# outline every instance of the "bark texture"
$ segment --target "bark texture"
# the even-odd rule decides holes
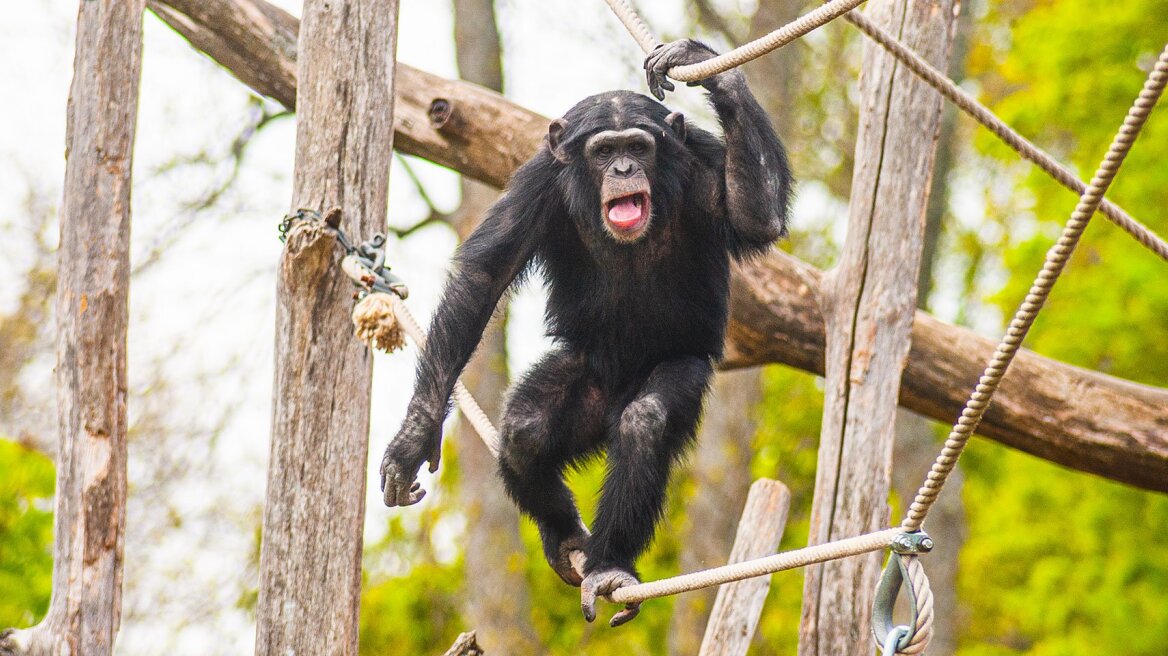
[[[941,99],[878,47],[866,42],[860,84],[860,116],[846,241],[839,266],[829,274],[821,291],[827,332],[825,399],[809,543],[819,544],[884,528],[890,524],[888,501],[898,392],[909,349],[916,298],[925,215],[941,114]],[[799,653],[804,656],[863,653],[871,650],[869,617],[882,554],[871,554],[806,568]],[[895,33],[937,67],[946,68],[953,27],[953,0],[873,0],[866,7],[867,16]]]
[[[497,463],[473,428],[460,416],[453,435],[458,451],[460,477],[458,487],[461,508],[467,517],[466,579],[463,596],[467,617],[484,649],[499,654],[535,654],[542,650],[529,617],[530,602],[522,565],[527,560],[519,534],[519,514],[496,476]],[[456,57],[461,78],[496,91],[503,91],[502,59],[493,0],[454,0],[454,18]],[[506,344],[507,305],[502,303],[475,353],[460,377],[489,417],[500,418],[504,393],[510,381]],[[462,203],[451,219],[462,242],[481,221],[485,210],[496,200],[499,192],[472,178],[461,178]]]
[[[54,543],[53,591],[48,613],[41,623],[29,629],[0,633],[0,654],[82,654],[99,656],[111,654],[120,623],[126,503],[127,349],[131,176],[142,46],[142,1],[88,0],[79,4],[73,83],[68,100],[64,194],[60,220],[59,275],[56,295],[58,440]]]
[[[745,656],[758,625],[772,577],[768,575],[731,583],[719,587],[700,651],[700,656]],[[776,553],[786,525],[791,497],[789,490],[780,482],[769,479],[759,479],[751,487],[737,527],[735,540],[728,563],[735,563],[770,555]]]
[[[349,318],[352,301],[351,285],[338,266],[341,254],[331,233],[320,224],[300,223],[289,234],[278,272],[275,375],[271,451],[261,553],[256,654],[357,654],[362,541],[370,407],[371,353],[353,336]],[[310,0],[305,3],[300,43],[297,143],[292,210],[307,208],[321,212],[338,207],[345,232],[356,241],[385,229],[389,165],[392,145],[392,95],[397,14],[397,0]]]
[[[1053,462],[1147,489],[1168,491],[1168,390],[1138,384],[1061,363],[1022,350],[1017,357],[979,428],[979,434]],[[502,186],[514,168],[536,150],[546,132],[547,119],[517,106],[495,93],[466,83],[446,80],[402,65],[397,78],[396,146],[402,151],[424,157],[495,186]],[[778,362],[823,374],[824,328],[819,302],[821,271],[778,251],[735,269],[726,368]],[[149,0],[164,20],[220,63],[237,61],[230,71],[262,93],[292,106],[293,75],[279,75],[290,63],[276,50],[299,29],[296,19],[260,0]],[[914,318],[912,344],[899,395],[900,405],[947,423],[955,418],[993,349],[991,341],[918,312]],[[431,104],[449,109],[447,118],[430,123]],[[203,19],[177,15],[174,11],[185,7]],[[264,80],[279,76],[280,84],[265,84]]]
[[[928,527],[936,545],[929,555],[927,565],[930,586],[934,593],[934,633],[928,648],[929,656],[951,656],[956,653],[963,624],[956,588],[960,554],[967,531],[962,495],[963,469],[959,463],[946,481],[946,491],[938,498],[929,515]],[[922,261],[918,285],[918,308],[927,311],[929,294],[933,287],[933,275],[937,248],[950,198],[947,180],[959,151],[957,135],[957,108],[946,105],[943,112],[933,180],[926,215]],[[902,408],[898,411],[892,473],[893,487],[904,508],[910,503],[939,450],[939,441],[933,423],[923,416]],[[957,80],[963,78],[972,22],[967,8],[958,15],[949,70],[950,76]]]

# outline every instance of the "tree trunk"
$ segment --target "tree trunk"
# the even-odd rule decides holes
[[[951,656],[956,653],[962,625],[956,587],[960,552],[966,536],[966,522],[962,497],[963,473],[959,463],[946,481],[946,492],[938,498],[929,515],[928,527],[936,545],[924,561],[934,595],[934,633],[928,648],[929,656]],[[918,309],[927,310],[929,294],[933,287],[933,272],[944,219],[950,197],[947,182],[957,154],[957,109],[949,104],[943,112],[932,187],[927,205],[921,267],[918,285]],[[922,481],[922,473],[928,471],[939,449],[933,422],[911,411],[900,409],[897,414],[892,479],[894,489],[905,508],[910,503]],[[958,14],[949,73],[955,80],[962,78],[972,22],[968,10]]]
[[[745,656],[758,625],[771,582],[771,574],[730,583],[718,587],[716,598],[699,652],[700,656]],[[752,484],[737,526],[735,539],[728,563],[737,563],[774,554],[777,550],[787,523],[791,496],[789,490],[779,481],[762,478]]]
[[[744,506],[750,484],[751,445],[756,429],[755,410],[761,396],[760,373],[757,369],[719,373],[714,380],[698,440],[691,473],[696,489],[684,507],[679,570],[694,571],[725,563],[732,546],[738,518],[726,510]],[[679,596],[675,604],[669,635],[669,652],[680,656],[698,653],[717,590],[709,588]]]
[[[827,278],[821,301],[827,326],[826,391],[809,543],[816,544],[886,528],[890,522],[888,502],[898,390],[909,351],[927,199],[940,120],[941,99],[878,47],[866,42],[860,83],[861,105],[848,230],[841,263]],[[805,656],[872,652],[869,615],[880,568],[881,553],[810,566],[806,571],[799,653]],[[873,0],[866,10],[873,20],[892,30],[934,64],[945,68],[953,27],[952,0]]]
[[[979,434],[1053,462],[1146,489],[1168,490],[1168,392],[1058,362],[1021,350],[978,429]],[[500,187],[516,166],[534,153],[546,132],[547,120],[485,89],[427,74],[402,65],[397,78],[397,145],[402,151],[423,157]],[[766,257],[735,267],[725,366],[730,369],[777,361],[815,373],[823,373],[824,328],[818,299],[822,272],[778,250]],[[286,44],[299,27],[295,18],[260,0],[148,0],[160,17],[255,89],[289,105],[295,102],[286,90],[296,88]],[[996,344],[918,311],[914,319],[912,345],[899,396],[900,405],[946,423],[954,420]],[[440,101],[449,112],[447,119],[431,123],[430,106]]]
[[[60,221],[59,275],[56,295],[58,439],[53,588],[49,610],[43,621],[30,629],[4,632],[0,639],[0,653],[111,655],[120,622],[126,499],[127,343],[132,152],[136,122],[142,43],[142,1],[87,0],[80,3],[76,42],[75,67],[67,114],[65,188]]]
[[[497,463],[475,431],[460,416],[453,436],[459,452],[459,502],[467,518],[466,575],[463,596],[467,616],[485,650],[503,654],[537,653],[542,650],[529,617],[530,603],[523,569],[512,564],[526,559],[519,533],[519,515],[496,476]],[[455,44],[460,77],[496,91],[503,90],[502,61],[493,0],[454,0]],[[506,343],[507,306],[504,300],[486,331],[476,352],[460,377],[490,418],[501,417],[503,395],[509,383]],[[454,226],[462,242],[466,239],[498,195],[496,191],[472,178],[461,178],[462,203],[454,215]]]
[[[320,224],[298,223],[289,234],[278,275],[275,376],[271,451],[261,553],[256,650],[258,654],[357,654],[363,523],[369,428],[371,352],[353,337],[349,316],[352,305],[351,284],[338,267],[341,254],[333,235]],[[394,59],[398,2],[394,0],[307,0],[299,44],[299,116],[292,210],[306,208],[322,212],[339,206],[345,231],[355,242],[385,229],[392,136]]]

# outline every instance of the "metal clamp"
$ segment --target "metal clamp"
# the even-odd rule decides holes
[[[890,549],[895,553],[907,555],[918,555],[930,552],[934,547],[934,541],[923,531],[918,531],[907,533],[902,533],[894,537],[890,543]]]
[[[340,227],[322,219],[321,215],[314,210],[302,208],[284,217],[279,226],[280,241],[285,243],[287,235],[296,221],[323,223],[334,232],[338,242],[346,253],[341,262],[342,270],[364,294],[370,292],[382,292],[395,294],[404,300],[408,297],[408,288],[402,280],[390,272],[390,268],[385,264],[386,256],[385,250],[386,236],[379,232],[370,239],[354,246]],[[339,223],[339,211],[336,222]]]

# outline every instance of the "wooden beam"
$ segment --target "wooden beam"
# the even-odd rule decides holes
[[[1143,488],[1168,492],[1168,390],[1142,385],[1065,364],[1025,351],[1019,354],[979,429],[979,434],[1059,464]],[[517,106],[497,94],[468,83],[446,80],[399,64],[396,91],[396,147],[403,152],[426,158],[500,187],[516,166],[537,149],[546,131],[547,119]],[[819,301],[822,271],[776,250],[766,257],[735,268],[725,367],[733,368],[778,362],[823,375],[824,327]],[[295,102],[294,48],[298,20],[262,0],[149,0],[149,6],[184,37],[258,92],[291,106]],[[913,324],[913,342],[898,399],[901,405],[946,423],[953,422],[994,346],[987,340],[918,312]],[[452,110],[448,119],[431,122],[429,109],[440,99]]]
[[[352,305],[352,286],[339,267],[341,252],[332,233],[319,224],[298,223],[290,231],[278,271],[274,404],[267,495],[263,519],[256,643],[256,654],[357,654],[362,542],[367,473],[372,353],[353,336],[349,317]],[[305,207],[338,222],[355,241],[385,230],[392,139],[394,53],[396,49],[397,0],[307,0],[300,42],[297,139],[292,212]]]
[[[68,100],[64,194],[60,218],[59,271],[56,300],[56,322],[58,435],[52,602],[44,619],[31,629],[0,632],[0,654],[91,654],[95,656],[111,655],[120,624],[127,483],[127,341],[131,212],[131,173],[141,65],[143,0],[85,0],[79,3],[74,74]]]
[[[878,47],[866,42],[860,82],[860,113],[850,201],[848,231],[839,265],[826,276],[820,292],[827,333],[825,400],[809,540],[812,545],[879,530],[890,525],[889,493],[898,394],[910,347],[925,216],[942,110],[940,98]],[[875,553],[806,568],[799,652],[802,656],[859,654],[872,651],[869,617],[883,554]],[[940,69],[946,70],[954,23],[953,0],[870,0],[865,15],[897,34]]]
[[[759,621],[771,582],[771,574],[739,581],[721,586],[718,591],[700,648],[700,656],[744,656],[747,652]],[[737,528],[735,540],[728,563],[736,563],[767,556],[776,552],[786,525],[790,502],[790,491],[781,482],[769,479],[759,479],[752,484]]]

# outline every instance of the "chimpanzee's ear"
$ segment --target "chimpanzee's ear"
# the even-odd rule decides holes
[[[566,129],[567,123],[562,119],[556,119],[549,125],[547,138],[549,149],[553,156],[560,162],[566,164],[571,160],[561,143],[562,132]]]
[[[686,129],[684,115],[680,112],[672,112],[666,117],[665,121],[680,141],[684,143],[686,140]]]

